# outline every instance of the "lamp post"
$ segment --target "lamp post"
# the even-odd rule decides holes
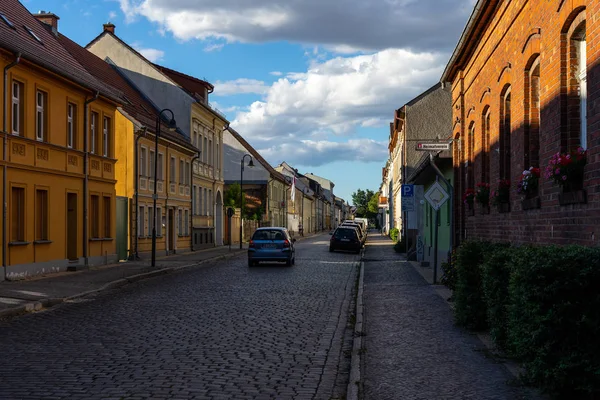
[[[156,119],[155,141],[154,168],[154,178],[153,201],[153,225],[152,234],[151,267],[155,267],[156,257],[156,237],[157,215],[157,188],[158,174],[157,176],[158,168],[158,147],[161,125],[161,119],[163,112],[167,111],[171,114],[171,118],[168,123],[169,130],[172,131],[176,130],[176,123],[173,112],[169,109],[162,109]]]
[[[242,157],[241,161],[241,165],[240,188],[240,224],[239,228],[240,242],[240,249],[242,249],[242,222],[243,202],[243,183],[244,161],[247,156],[248,157],[250,158],[248,165],[250,168],[254,167],[252,156],[250,154],[246,154]]]

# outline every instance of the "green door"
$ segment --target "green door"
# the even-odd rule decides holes
[[[126,260],[128,256],[128,245],[127,241],[128,237],[128,199],[125,197],[116,197],[116,246],[117,254],[120,260]]]

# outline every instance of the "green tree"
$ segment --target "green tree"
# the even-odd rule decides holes
[[[225,193],[224,200],[224,205],[227,207],[235,207],[240,208],[240,198],[241,188],[240,184],[236,182],[236,183],[231,184]]]
[[[368,212],[373,215],[372,217],[376,216],[378,214],[379,210],[379,195],[378,193],[374,193],[371,197],[368,203]]]
[[[356,208],[356,214],[355,212],[356,217],[363,218],[369,218],[370,213],[369,212],[369,202],[375,194],[372,190],[367,189],[365,190],[359,189],[351,195],[353,204]]]

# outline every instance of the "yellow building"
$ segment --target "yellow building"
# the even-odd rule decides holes
[[[58,39],[57,26],[58,17],[52,14],[39,15],[41,23],[16,0],[3,0],[0,4],[0,67],[4,72],[2,104],[3,113],[2,190],[1,195],[5,213],[1,235],[2,272],[0,279],[18,279],[37,274],[63,270],[71,266],[102,264],[116,259],[115,234],[115,155],[114,146],[115,116],[120,94],[94,78],[67,52]]]
[[[192,186],[191,165],[197,154],[196,148],[178,133],[170,131],[167,124],[161,123],[157,153],[155,139],[156,123],[159,113],[120,73],[118,68],[112,66],[84,48],[63,37],[63,44],[80,63],[97,79],[113,86],[123,94],[124,101],[116,115],[117,134],[115,140],[116,168],[117,224],[117,250],[120,259],[145,258],[150,257],[154,222],[154,209],[153,198],[155,183],[157,196],[156,212],[157,226],[156,252],[159,256],[179,252],[190,251],[192,243],[191,186]],[[171,117],[170,112],[163,112],[163,121]]]

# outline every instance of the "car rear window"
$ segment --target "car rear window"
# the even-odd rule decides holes
[[[356,237],[356,231],[353,229],[339,229],[339,228],[335,231],[334,235],[336,239],[352,239]]]
[[[252,240],[285,240],[286,236],[284,232],[280,230],[257,230],[253,235]]]

